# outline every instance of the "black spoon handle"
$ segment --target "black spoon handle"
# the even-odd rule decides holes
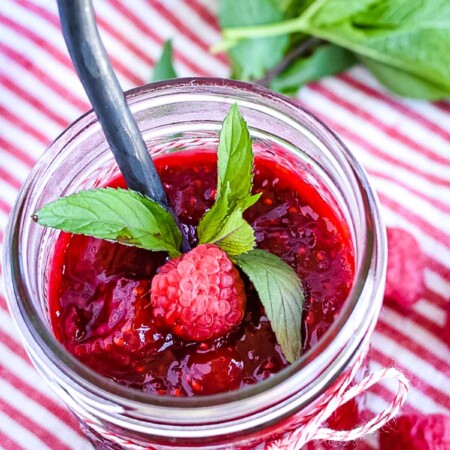
[[[91,0],[58,0],[58,7],[63,33],[70,55],[80,79],[101,125],[104,133],[128,187],[149,197],[166,208],[173,216],[183,235],[181,250],[186,253],[190,248],[186,235],[180,225],[179,221],[170,204],[163,187],[160,179],[136,122],[126,102],[123,91],[116,76],[98,32],[94,11]]]
[[[125,100],[124,93],[114,72],[103,44],[98,33],[94,12],[91,0],[58,0],[58,6],[64,37],[72,60],[78,74],[100,123],[120,169],[129,188],[146,195],[167,208],[169,203],[159,177],[137,125]]]

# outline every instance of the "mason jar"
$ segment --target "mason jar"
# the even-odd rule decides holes
[[[355,277],[352,289],[338,317],[316,345],[298,360],[269,379],[241,390],[202,397],[181,398],[151,395],[122,386],[94,372],[66,351],[52,333],[48,309],[48,283],[52,252],[60,231],[38,226],[31,220],[32,213],[51,201],[78,191],[102,186],[119,172],[95,114],[88,112],[61,134],[45,153],[32,171],[21,191],[11,215],[5,238],[4,266],[7,298],[11,312],[21,332],[26,349],[38,370],[49,385],[78,418],[83,429],[98,449],[231,449],[299,448],[303,443],[316,438],[323,427],[323,410],[355,384],[358,368],[362,365],[382,302],[386,265],[386,237],[377,199],[362,167],[334,133],[296,102],[262,87],[230,80],[191,78],[152,84],[129,91],[125,94],[152,156],[168,152],[216,149],[222,121],[232,104],[237,103],[249,127],[255,151],[296,169],[333,207],[348,225],[355,256]]]

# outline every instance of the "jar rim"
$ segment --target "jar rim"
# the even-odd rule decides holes
[[[323,361],[332,343],[339,339],[346,345],[342,337],[348,330],[349,319],[354,313],[372,317],[377,316],[380,305],[373,301],[369,305],[359,305],[358,301],[375,264],[378,273],[375,290],[382,288],[386,264],[385,239],[384,227],[380,215],[377,197],[370,185],[364,170],[353,155],[331,130],[296,101],[259,86],[231,80],[211,78],[183,78],[142,86],[126,92],[127,99],[131,106],[150,95],[168,95],[172,92],[193,87],[204,88],[204,94],[214,88],[220,94],[220,89],[231,89],[236,94],[248,92],[272,102],[274,108],[281,104],[293,111],[297,110],[308,116],[342,154],[352,169],[360,190],[367,226],[361,261],[355,272],[355,281],[349,296],[336,320],[316,344],[298,360],[268,379],[240,390],[207,396],[182,398],[167,396],[150,395],[118,384],[93,371],[64,349],[40,317],[24,281],[19,240],[21,218],[24,213],[24,205],[30,184],[40,171],[53,161],[52,147],[62,139],[73,139],[97,121],[94,111],[89,111],[74,122],[58,137],[33,169],[21,191],[11,214],[5,238],[4,263],[8,302],[14,317],[26,339],[26,346],[28,351],[50,361],[61,376],[81,387],[92,397],[94,391],[105,401],[120,405],[125,404],[146,411],[151,407],[151,415],[162,418],[168,417],[172,419],[195,409],[201,423],[211,420],[211,410],[216,413],[223,408],[224,417],[229,417],[234,404],[259,399],[252,406],[260,405],[264,394],[277,392],[285,398],[296,393],[297,382],[306,370],[314,371],[315,367],[323,366]],[[346,352],[341,352],[339,364],[343,367],[353,358],[358,342],[353,342]],[[323,393],[333,380],[326,380],[314,390],[311,385],[308,402]],[[382,251],[374,251],[377,245]],[[305,406],[302,402],[297,407]]]

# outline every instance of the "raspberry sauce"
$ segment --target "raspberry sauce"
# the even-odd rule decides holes
[[[49,285],[49,307],[52,326],[57,338],[73,355],[99,373],[121,384],[153,394],[187,396],[212,394],[242,388],[270,377],[288,364],[281,351],[254,288],[245,276],[247,303],[244,319],[240,325],[226,335],[207,342],[186,342],[157,327],[151,316],[150,291],[152,277],[167,260],[167,254],[139,249],[84,236],[62,233],[57,241],[53,257]],[[263,192],[260,200],[246,212],[246,218],[254,228],[258,247],[276,254],[293,267],[300,276],[306,295],[303,314],[302,337],[305,352],[314,345],[333,322],[348,295],[354,276],[354,256],[347,225],[316,189],[295,172],[268,159],[255,156],[254,193]],[[174,153],[157,157],[155,163],[168,195],[192,246],[196,244],[196,227],[204,212],[213,205],[217,180],[216,153],[201,151]],[[125,187],[123,179],[119,177],[107,184],[112,187]]]

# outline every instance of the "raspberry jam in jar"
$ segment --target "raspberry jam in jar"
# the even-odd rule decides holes
[[[95,115],[91,112],[69,127],[50,147],[28,179],[18,199],[7,228],[4,262],[7,298],[30,357],[47,382],[78,418],[83,429],[97,448],[170,450],[191,448],[233,450],[264,449],[280,438],[294,420],[309,417],[338,383],[364,355],[381,305],[385,274],[385,236],[376,198],[360,165],[331,131],[293,101],[263,88],[234,81],[214,79],[181,79],[147,86],[128,92],[127,98],[171,201],[193,246],[196,242],[196,226],[202,213],[211,206],[215,196],[218,132],[230,106],[236,102],[250,129],[255,154],[254,191],[263,193],[258,202],[245,212],[245,217],[255,230],[257,247],[278,255],[300,275],[305,292],[302,331],[303,352],[299,360],[289,365],[282,353],[251,283],[243,276],[248,299],[242,324],[221,337],[202,342],[184,342],[154,323],[148,298],[152,278],[168,256],[78,235],[72,235],[36,225],[29,217],[44,205],[62,196],[102,186],[123,186],[123,182]]]
[[[122,384],[153,394],[166,394],[178,396],[209,395],[241,388],[267,379],[288,365],[253,286],[246,280],[247,301],[244,319],[240,325],[225,335],[205,342],[187,342],[162,329],[152,317],[150,299],[151,282],[155,273],[166,261],[167,253],[149,251],[80,235],[62,234],[57,243],[51,270],[49,305],[53,329],[57,337],[72,354],[97,372]],[[275,254],[291,265],[301,278],[306,293],[302,334],[303,352],[309,350],[333,323],[350,291],[354,274],[354,256],[348,228],[315,189],[294,172],[267,158],[257,157],[255,163],[253,192],[262,194],[259,200],[246,214],[246,218],[255,230],[258,247]],[[217,157],[215,152],[195,150],[158,156],[155,162],[168,195],[193,247],[197,244],[196,227],[205,211],[211,208],[217,183]],[[119,177],[107,184],[111,187],[125,187],[123,179]]]

